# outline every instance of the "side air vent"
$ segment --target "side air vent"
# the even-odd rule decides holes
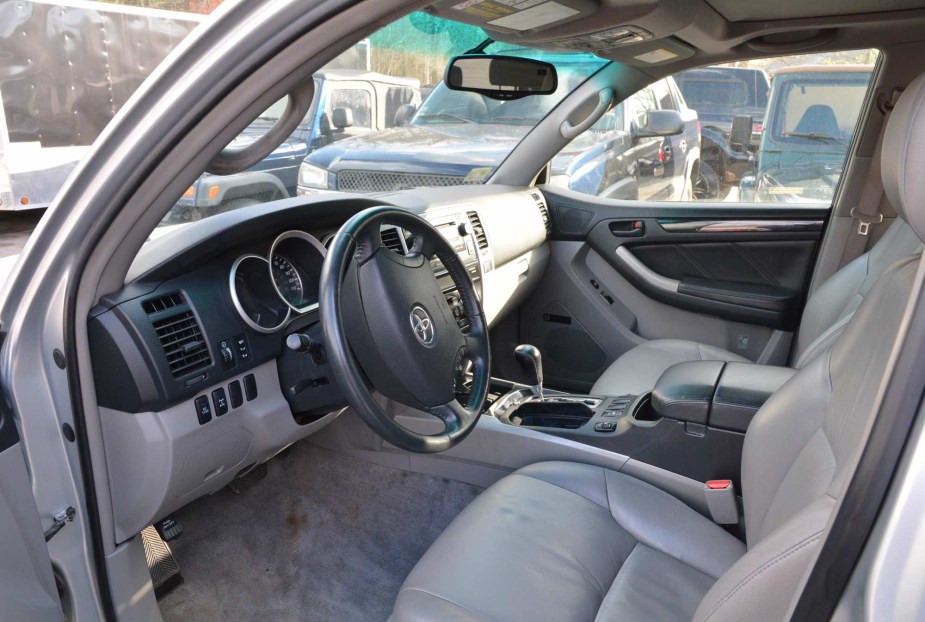
[[[180,305],[184,303],[182,296],[178,291],[161,297],[146,300],[142,303],[143,309],[148,315],[155,314]]]
[[[168,362],[169,369],[174,377],[178,378],[210,366],[212,361],[200,327],[192,311],[187,310],[153,322],[153,326]]]
[[[405,247],[402,241],[402,236],[400,228],[394,227],[383,227],[380,232],[382,242],[385,247],[394,252],[400,255],[405,255],[406,253]]]
[[[541,215],[547,234],[551,234],[552,230],[550,222],[549,212],[544,198],[540,192],[531,192],[531,195],[536,203]]]
[[[467,215],[477,242],[478,248],[483,250],[488,248],[488,240],[478,214],[474,211],[469,211]]]

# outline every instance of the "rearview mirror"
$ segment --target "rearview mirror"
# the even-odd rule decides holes
[[[670,136],[679,134],[684,131],[684,122],[679,112],[672,110],[652,110],[647,112],[645,126],[635,128],[635,137],[637,138]]]
[[[474,92],[498,100],[511,100],[533,95],[544,95],[554,93],[558,85],[556,69],[552,64],[536,60],[516,57],[485,55],[458,56],[451,59],[443,80],[450,90]]]

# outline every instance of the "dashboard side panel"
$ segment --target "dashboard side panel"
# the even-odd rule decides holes
[[[217,386],[206,387],[194,397],[180,402],[160,412],[127,413],[101,407],[101,416],[112,495],[117,542],[126,541],[146,526],[203,495],[215,492],[227,484],[244,469],[270,457],[286,446],[321,428],[339,415],[340,409],[306,425],[298,425],[280,390],[276,361],[269,361]],[[211,421],[200,425],[194,399],[205,396],[212,403],[211,391],[236,380],[243,384],[245,375],[255,375],[258,397],[218,417],[213,403]]]

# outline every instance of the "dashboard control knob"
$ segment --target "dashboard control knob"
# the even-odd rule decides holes
[[[461,236],[465,238],[471,235],[471,231],[469,223],[465,222],[461,222],[458,226],[458,231]]]

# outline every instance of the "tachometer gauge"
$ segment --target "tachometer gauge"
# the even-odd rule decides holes
[[[271,257],[271,272],[274,284],[280,296],[293,308],[302,308],[305,304],[304,290],[302,278],[296,266],[284,255],[277,253]]]
[[[272,244],[269,255],[270,280],[278,295],[296,313],[305,313],[317,307],[318,301],[318,286],[325,253],[325,249],[318,240],[309,234],[298,230],[281,233]]]

